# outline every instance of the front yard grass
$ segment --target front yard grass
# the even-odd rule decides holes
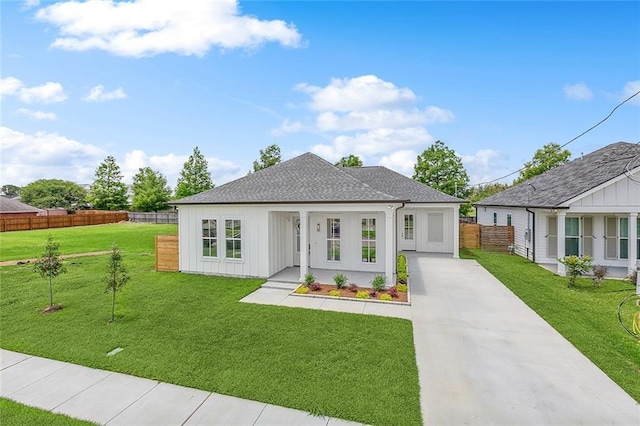
[[[71,254],[110,250],[114,241],[120,247],[126,247],[127,251],[138,253],[144,252],[154,253],[154,235],[177,234],[177,224],[150,224],[125,222],[119,223],[89,226],[44,229],[40,230],[4,232],[0,233],[0,261],[32,259],[39,257],[44,249],[48,235],[51,234],[54,238],[54,242],[60,243],[60,254]]]
[[[8,399],[0,398],[0,424],[3,426],[31,426],[36,425],[59,426],[91,426],[96,424],[94,423],[69,417],[69,416],[54,413],[44,410],[24,405]]]
[[[0,346],[6,349],[60,360],[308,411],[312,413],[377,425],[421,425],[418,376],[410,320],[241,303],[237,300],[258,288],[263,280],[154,272],[153,247],[144,250],[130,249],[126,240],[120,244],[132,280],[118,295],[116,302],[116,323],[109,324],[110,300],[102,280],[108,256],[84,257],[66,260],[68,272],[54,279],[54,303],[65,305],[63,310],[50,314],[40,314],[39,310],[49,304],[46,282],[32,272],[30,265],[0,267]],[[113,356],[105,355],[117,346],[125,350]]]
[[[599,287],[593,288],[591,278],[578,278],[575,287],[567,288],[567,277],[560,277],[519,256],[485,252],[477,250],[466,250],[461,253],[464,257],[475,259],[544,319],[637,401],[640,402],[640,343],[625,332],[619,323],[617,315],[618,305],[626,295],[635,293],[635,286],[620,280],[607,280]]]

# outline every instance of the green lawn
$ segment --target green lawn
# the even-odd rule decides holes
[[[177,273],[154,272],[152,238],[142,247],[133,228],[124,228],[132,234],[130,238],[121,238],[121,247],[132,278],[123,291],[117,294],[116,322],[109,325],[110,299],[102,283],[107,256],[74,258],[66,261],[68,272],[54,280],[54,302],[66,306],[63,310],[50,314],[38,313],[48,302],[47,283],[31,271],[31,265],[0,267],[0,346],[7,349],[270,403],[375,425],[421,425],[417,370],[410,320],[240,303],[239,299],[258,288],[263,280],[237,279]],[[125,349],[111,358],[105,354],[118,346]],[[78,228],[78,239],[86,233]]]
[[[123,223],[38,230],[6,232],[0,233],[0,261],[26,259],[39,257],[44,249],[49,233],[54,237],[54,241],[60,243],[60,254],[70,254],[109,250],[114,242],[121,247],[126,247],[127,253],[154,253],[154,239],[156,235],[177,234],[177,225],[130,223]]]
[[[87,426],[96,425],[93,423],[76,419],[60,414],[55,414],[48,411],[20,404],[4,398],[0,398],[0,425],[5,426],[32,426],[37,425],[60,426]]]
[[[635,286],[620,280],[607,280],[598,288],[593,288],[590,278],[579,278],[576,287],[567,289],[567,278],[558,276],[519,256],[484,252],[477,250],[466,250],[461,253],[464,257],[475,259],[502,282],[522,300],[535,311],[636,400],[640,403],[640,343],[625,332],[618,321],[617,310],[619,304],[625,296],[635,292]]]

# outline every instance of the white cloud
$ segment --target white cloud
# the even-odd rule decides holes
[[[3,154],[1,159],[2,173],[1,177],[3,184],[25,185],[38,179],[48,179],[55,178],[68,180],[80,183],[92,182],[95,168],[106,155],[106,152],[99,148],[90,144],[85,144],[53,133],[39,132],[32,134],[27,134],[4,127],[0,127],[0,148]]]
[[[640,79],[635,81],[630,81],[626,83],[623,89],[623,100],[628,98],[636,93],[640,90]],[[628,102],[635,104],[640,104],[640,93]]]
[[[4,96],[13,95],[18,97],[23,103],[42,103],[46,104],[62,102],[68,98],[62,85],[56,82],[48,82],[39,86],[25,87],[22,81],[14,77],[6,77],[0,81],[0,95]]]
[[[34,119],[39,120],[56,120],[57,118],[56,114],[51,112],[47,112],[32,110],[25,108],[19,108],[16,112],[21,115]]]
[[[574,100],[588,100],[593,97],[593,93],[585,83],[578,83],[571,85],[565,85],[563,88],[566,98]]]
[[[40,0],[25,0],[23,4],[23,9],[30,9],[36,7],[40,5]]]
[[[90,89],[92,90],[82,99],[89,102],[100,102],[127,98],[128,95],[124,92],[124,90],[120,87],[110,92],[104,92],[104,85],[98,85]]]
[[[417,157],[417,153],[413,150],[400,150],[381,157],[379,161],[379,165],[383,166],[409,177],[413,175],[415,165]]]
[[[93,0],[83,2],[63,1],[41,9],[36,13],[36,18],[59,27],[60,36],[52,43],[53,47],[76,51],[99,49],[118,56],[135,57],[151,56],[164,53],[202,56],[215,45],[223,49],[244,48],[255,48],[266,42],[277,42],[284,46],[297,47],[301,45],[301,35],[293,24],[278,20],[261,20],[255,17],[241,15],[237,0],[136,0],[124,2]]]
[[[392,83],[385,81],[374,75],[365,75],[360,77],[340,79],[332,79],[329,85],[325,87],[312,86],[306,83],[297,84],[295,89],[311,95],[312,100],[310,106],[313,110],[343,112],[358,110],[364,111],[393,106],[412,104],[416,99],[415,95],[409,88],[399,88]]]
[[[431,124],[432,123],[446,123],[451,121],[455,118],[454,114],[450,111],[436,106],[430,106],[426,108],[425,113],[427,123]]]
[[[477,184],[493,180],[497,176],[508,173],[503,162],[504,158],[503,154],[499,151],[491,149],[482,149],[471,155],[459,155],[469,176],[470,180],[469,184]]]
[[[288,120],[284,120],[280,127],[271,131],[271,134],[275,136],[281,136],[290,133],[295,133],[301,131],[303,127],[302,123],[299,121],[294,121],[292,122]]]

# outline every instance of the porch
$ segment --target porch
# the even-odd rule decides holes
[[[618,267],[608,266],[607,270],[606,279],[624,279],[629,275],[627,267]],[[546,263],[544,264],[539,264],[539,266],[544,268],[557,275],[561,275],[558,271],[558,264],[550,264]],[[592,271],[589,271],[583,276],[588,277],[593,277]]]
[[[374,279],[376,275],[386,275],[382,273],[354,271],[350,271],[334,269],[330,269],[308,268],[308,273],[313,274],[317,282],[324,284],[334,284],[333,277],[337,274],[341,273],[347,276],[347,283],[354,283],[361,287],[370,287],[370,283]],[[288,267],[269,277],[266,284],[277,283],[291,284],[292,289],[301,283],[301,274],[300,267]],[[387,285],[394,285],[388,281]]]

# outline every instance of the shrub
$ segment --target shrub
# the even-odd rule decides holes
[[[398,282],[402,284],[406,284],[407,282],[407,273],[405,272],[398,272],[397,277],[397,282]]]
[[[397,260],[397,269],[398,273],[406,273],[407,271],[407,263],[406,256],[402,254],[399,254]]]
[[[374,290],[370,290],[372,291],[368,291],[370,292],[368,293],[370,297],[375,298],[377,296],[377,292]]]
[[[344,288],[347,282],[347,276],[341,273],[337,273],[333,278],[337,288],[338,289]]]
[[[397,291],[406,293],[408,289],[408,286],[404,284],[397,284],[396,287]]]
[[[302,294],[308,294],[309,292],[309,287],[305,286],[299,286],[295,291],[295,293]]]
[[[370,297],[368,292],[366,291],[357,291],[356,296],[354,297],[361,299],[369,299]]]
[[[385,288],[386,280],[386,276],[384,275],[376,275],[372,281],[371,284],[372,287],[375,291],[379,291],[384,289]]]
[[[358,290],[358,288],[356,284],[354,283],[350,283],[348,286],[348,290],[351,292],[356,293]]]
[[[557,260],[565,265],[567,269],[568,280],[567,287],[573,287],[575,283],[577,277],[583,274],[591,269],[592,260],[594,260],[589,256],[579,256],[572,255],[570,256],[566,256],[563,258]]]
[[[625,279],[625,280],[629,281],[632,285],[636,285],[637,281],[637,271],[634,271],[628,275]]]
[[[315,278],[313,274],[311,273],[307,273],[304,278],[305,285],[309,286],[315,282]]]
[[[330,292],[329,290],[329,295],[335,297],[339,297],[341,295],[339,291],[337,290],[331,290]]]
[[[593,286],[595,287],[599,287],[602,283],[603,282],[608,270],[608,267],[604,265],[593,265],[592,270],[594,275],[593,280]]]
[[[318,282],[314,282],[310,284],[309,287],[311,291],[319,291],[321,288],[320,284]]]
[[[378,298],[379,300],[390,301],[392,300],[392,296],[391,295],[387,293],[382,293],[384,294],[380,294]]]
[[[396,286],[393,286],[388,289],[388,295],[393,298],[397,298],[398,296],[398,291]]]

